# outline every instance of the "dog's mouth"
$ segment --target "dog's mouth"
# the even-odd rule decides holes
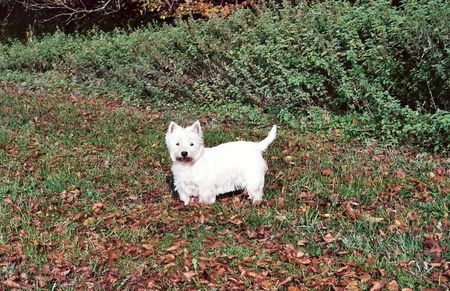
[[[177,157],[176,160],[180,162],[184,162],[189,163],[187,162],[192,162],[192,158],[188,157]]]

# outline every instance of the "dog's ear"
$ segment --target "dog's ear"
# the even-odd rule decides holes
[[[171,134],[172,133],[177,129],[181,128],[180,126],[175,123],[176,122],[171,121],[168,128],[167,133],[167,134]]]
[[[200,135],[202,134],[202,129],[199,121],[198,120],[193,124],[192,124],[190,128],[192,128],[190,129]]]

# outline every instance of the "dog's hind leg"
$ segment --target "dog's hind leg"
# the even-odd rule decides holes
[[[262,200],[263,192],[264,180],[264,176],[262,179],[258,179],[250,181],[249,182],[246,188],[247,191],[249,195],[249,199],[251,199],[253,203],[257,203],[261,201]]]
[[[186,193],[182,191],[178,191],[179,196],[180,200],[184,202],[184,205],[188,205],[190,201],[190,197],[189,194]]]

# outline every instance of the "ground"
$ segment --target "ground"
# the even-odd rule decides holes
[[[448,158],[401,147],[386,147],[376,143],[358,143],[343,139],[339,132],[308,132],[280,124],[278,137],[265,154],[269,167],[263,204],[254,205],[248,201],[245,192],[223,197],[212,206],[193,204],[185,207],[172,190],[169,158],[164,142],[164,135],[170,119],[186,125],[199,118],[204,126],[206,144],[210,146],[238,139],[261,140],[276,121],[273,117],[244,106],[224,105],[200,106],[157,103],[138,106],[82,96],[50,95],[9,87],[0,92],[0,286],[12,288],[65,288],[234,289],[250,288],[299,290],[303,288],[328,288],[367,289],[432,288],[446,290],[450,278],[449,255],[450,162]]]

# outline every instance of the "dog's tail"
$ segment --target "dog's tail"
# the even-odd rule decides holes
[[[268,147],[274,140],[276,137],[277,127],[275,124],[270,131],[267,137],[263,140],[258,143],[258,146],[261,151],[265,151]]]

